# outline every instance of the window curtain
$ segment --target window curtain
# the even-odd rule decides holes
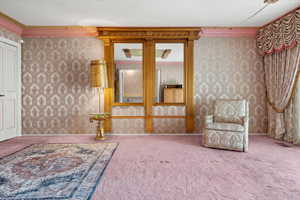
[[[297,113],[299,113],[299,107],[297,103],[299,102],[299,90],[297,86],[298,84],[297,79],[298,79],[300,60],[300,45],[297,45],[293,48],[289,48],[282,51],[271,54],[266,54],[264,57],[264,61],[265,79],[267,92],[268,106],[268,135],[277,139],[285,140],[289,142],[298,143],[299,139],[299,122],[298,118]]]
[[[298,74],[296,86],[295,95],[293,99],[293,103],[291,105],[295,106],[294,107],[294,114],[293,112],[294,119],[293,124],[294,122],[294,127],[293,138],[289,141],[291,141],[295,144],[300,144],[300,75]],[[300,66],[299,67],[300,69]]]
[[[268,103],[268,135],[275,138],[299,144],[300,142],[300,121],[300,81],[296,81],[299,79],[300,57],[300,8],[297,8],[296,10],[268,25],[259,29],[256,38],[257,46],[259,53],[264,57],[264,69]]]

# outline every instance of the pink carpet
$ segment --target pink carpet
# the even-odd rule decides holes
[[[278,141],[262,136],[254,136],[250,137],[249,153],[244,153],[211,149],[200,146],[200,136],[115,136],[106,140],[119,142],[119,146],[107,168],[94,195],[94,200],[218,200],[300,200],[300,147],[284,147],[277,144]],[[58,137],[21,137],[0,143],[0,156],[4,156],[33,143],[94,143],[93,136],[62,136]]]

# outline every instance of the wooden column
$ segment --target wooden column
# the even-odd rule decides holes
[[[145,83],[144,89],[145,119],[145,132],[150,133],[154,132],[153,131],[153,125],[152,110],[154,95],[154,84],[155,76],[154,72],[155,68],[155,54],[154,41],[151,39],[147,39],[144,46],[144,85]]]
[[[194,40],[188,40],[186,44],[185,59],[186,64],[185,77],[186,89],[186,93],[185,97],[186,97],[185,101],[186,105],[186,132],[191,134],[194,130],[194,117],[195,113],[194,96],[194,50]]]
[[[104,42],[104,58],[107,63],[108,79],[108,88],[104,89],[104,112],[112,113],[112,106],[113,98],[112,100],[113,92],[114,81],[113,78],[113,58],[112,60],[113,52],[113,48],[110,39],[105,39]],[[111,132],[112,130],[112,122],[111,118],[104,121],[104,130],[107,132]]]

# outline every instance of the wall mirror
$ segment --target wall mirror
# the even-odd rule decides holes
[[[174,103],[184,103],[184,47],[184,43],[156,43],[155,46],[155,101],[157,104]]]
[[[114,103],[143,103],[143,43],[114,43],[114,63],[115,67],[114,74]]]

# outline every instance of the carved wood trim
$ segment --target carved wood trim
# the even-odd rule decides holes
[[[179,27],[172,27],[168,28],[156,27],[150,27],[152,28],[144,27],[139,28],[131,27],[98,27],[97,29],[99,34],[99,38],[103,40],[108,39],[151,39],[181,39],[196,40],[200,38],[199,33],[201,32],[201,28],[197,27],[185,27],[187,28]]]
[[[144,27],[140,28],[126,27],[98,27],[98,38],[104,41],[104,56],[109,68],[108,72],[109,74],[109,87],[111,88],[105,90],[105,112],[111,112],[114,105],[115,105],[113,97],[113,78],[114,74],[113,59],[114,59],[113,52],[113,44],[116,42],[132,42],[141,41],[144,45],[144,103],[141,103],[145,110],[145,131],[149,133],[153,132],[153,118],[186,118],[186,132],[193,132],[194,128],[194,99],[193,92],[194,88],[193,51],[193,41],[199,39],[199,33],[201,32],[201,28],[197,27],[189,27],[185,28],[171,27],[164,28],[160,27]],[[155,104],[153,100],[154,91],[155,67],[155,51],[154,44],[159,41],[166,42],[181,42],[185,44],[185,104],[175,104],[178,105],[186,105],[186,116],[152,116],[152,108]],[[105,125],[106,130],[111,131],[112,123],[111,125],[111,120],[106,120]],[[125,118],[128,116],[122,116]]]

